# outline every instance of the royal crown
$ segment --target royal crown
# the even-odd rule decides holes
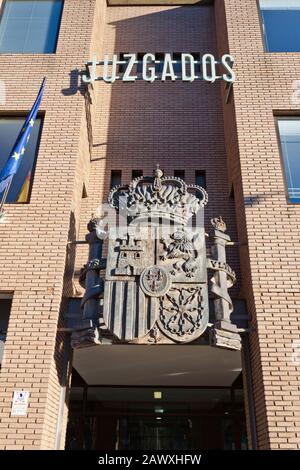
[[[182,179],[175,177],[165,177],[163,171],[158,167],[154,172],[154,177],[140,177],[133,180],[129,185],[123,186],[116,186],[110,191],[108,199],[109,204],[117,210],[122,211],[133,220],[151,219],[158,218],[167,219],[182,224],[187,224],[188,220],[207,204],[208,200],[207,192],[202,187],[195,185],[187,185]]]

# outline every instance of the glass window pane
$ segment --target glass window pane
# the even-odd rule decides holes
[[[111,180],[110,187],[111,189],[117,186],[121,185],[121,176],[122,178],[121,170],[112,170],[111,173]]]
[[[181,76],[182,72],[182,68],[181,53],[173,53],[173,60],[176,61],[176,64],[173,64],[173,68],[176,75]]]
[[[177,178],[184,180],[185,178],[185,170],[174,170],[174,176]]]
[[[201,59],[201,57],[199,53],[191,53],[192,57],[193,55],[194,60],[198,62],[198,64],[195,64],[195,71],[196,75],[201,76],[202,76]]]
[[[5,342],[6,340],[9,323],[10,314],[11,310],[12,300],[11,298],[3,298],[5,299],[0,298],[0,369],[4,354]]]
[[[19,169],[15,175],[6,201],[9,202],[27,202],[30,191],[30,187],[32,180],[35,160],[37,152],[41,125],[41,118],[37,118],[33,127],[30,139],[29,141]],[[0,117],[0,145],[1,149],[0,156],[0,171],[6,163],[24,122],[25,118],[17,117]],[[24,201],[24,194],[27,194],[27,196]],[[27,179],[29,183],[25,183]],[[21,201],[21,193],[23,197]],[[3,192],[0,196],[2,197]]]
[[[195,182],[197,186],[200,186],[206,189],[206,172],[204,171],[198,171],[198,169],[195,173]]]
[[[119,65],[118,69],[120,74],[124,74],[127,67],[128,59],[125,59],[124,56],[126,54],[128,54],[128,52],[122,52],[124,53],[120,53],[119,57],[119,61],[126,61],[126,64],[119,64]]]
[[[132,170],[132,179],[135,179],[143,176],[143,170]]]
[[[300,52],[300,30],[299,26],[300,22],[300,0],[260,0],[260,6],[262,14],[263,25],[266,47],[269,52]]]
[[[285,174],[289,197],[290,202],[300,202],[300,120],[296,119],[286,120],[280,119],[278,122],[284,166],[285,170]]]
[[[137,67],[136,71],[137,69],[137,74],[142,74],[143,70],[143,58],[145,54],[146,53],[138,53],[137,56],[137,60],[138,62]]]
[[[0,297],[0,340],[4,341],[4,336],[6,335],[8,328],[10,312],[11,311],[12,299],[1,299]]]
[[[164,65],[164,61],[165,55],[164,53],[156,53],[155,56],[156,61],[160,61],[155,66],[156,73],[159,75],[162,74]]]
[[[7,51],[11,52],[18,51],[24,51],[24,39],[26,35],[27,26],[22,20],[15,18],[10,21],[9,27],[5,29],[5,34],[1,35],[2,29],[1,27],[2,23],[0,25],[0,52]]]
[[[63,3],[63,0],[6,0],[0,24],[0,53],[51,53],[55,52],[56,45]]]

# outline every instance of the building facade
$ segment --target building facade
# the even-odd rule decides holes
[[[300,132],[298,87],[300,40],[294,27],[300,11],[299,1],[214,0],[206,1],[38,0],[34,1],[2,0],[0,27],[0,141],[8,153],[0,158],[2,167],[24,117],[30,109],[43,78],[47,78],[45,92],[26,163],[11,188],[0,225],[0,313],[2,336],[0,383],[0,449],[202,449],[300,449],[299,364],[300,255],[297,156]],[[105,212],[109,189],[152,174],[158,163],[165,175],[205,188],[210,198],[204,214],[204,229],[208,232],[211,219],[222,215],[233,243],[227,246],[227,262],[235,272],[237,281],[229,291],[234,307],[231,321],[241,337],[242,349],[212,346],[204,337],[198,343],[138,345],[112,340],[100,323],[100,336],[91,347],[76,347],[76,333],[83,331],[81,303],[87,288],[80,281],[80,270],[88,261],[87,225],[91,218]],[[217,79],[203,80],[156,80],[148,84],[142,78],[142,59],[147,52],[155,55],[158,77],[166,54],[171,54],[178,77],[182,72],[182,52],[192,55],[197,62],[207,53],[218,59],[229,53],[234,59],[235,83]],[[122,60],[130,53],[136,53],[138,81],[89,82],[93,57]],[[23,416],[12,413],[13,394],[17,391],[29,391],[28,409]],[[126,64],[117,64],[117,72],[122,76]],[[104,242],[103,259],[109,256]]]

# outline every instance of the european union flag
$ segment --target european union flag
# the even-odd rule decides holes
[[[0,194],[6,189],[11,182],[14,176],[17,172],[19,168],[24,154],[26,149],[26,146],[30,138],[30,135],[37,115],[42,99],[44,91],[46,78],[44,78],[37,97],[31,111],[27,117],[18,137],[9,157],[0,173]]]

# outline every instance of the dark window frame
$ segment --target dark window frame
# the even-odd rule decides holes
[[[176,61],[178,63],[173,63],[173,68],[175,75],[181,77],[182,75],[182,53],[180,52],[174,52],[170,55],[172,56],[172,61]]]
[[[175,169],[174,172],[174,177],[177,178],[181,179],[181,180],[185,181],[186,173],[185,175],[185,170],[183,169]],[[181,172],[181,176],[180,174]]]
[[[202,71],[201,54],[198,52],[191,52],[190,54],[193,56],[194,60],[200,62],[197,64],[195,64],[195,74],[201,78],[202,78]]]
[[[122,184],[122,170],[120,170],[112,169],[110,172],[110,190],[114,189],[113,188]],[[119,178],[119,182],[116,184],[113,183],[113,180],[114,176],[118,176]]]
[[[165,55],[167,53],[163,52],[156,52],[155,54],[154,52],[155,60],[156,61],[160,61],[160,63],[155,63],[155,72],[159,77],[162,75],[163,71]]]
[[[138,63],[136,67],[136,72],[138,76],[141,76],[143,72],[143,58],[146,53],[142,53],[141,52],[137,53],[137,61]]]
[[[182,52],[172,52],[171,55],[172,61],[177,61],[178,63],[173,65],[174,72],[178,77],[182,76]],[[156,75],[161,76],[163,71],[164,59],[167,52],[157,52],[152,54],[156,55],[155,56],[155,60],[159,60],[163,62],[159,64],[155,63],[154,66]],[[137,57],[137,61],[138,63],[136,68],[136,72],[138,76],[142,76],[143,62],[143,57],[146,53],[139,52],[136,53]],[[197,76],[202,76],[201,64],[196,64],[195,68],[195,72]],[[201,57],[200,53],[190,52],[196,61],[201,61]]]
[[[39,155],[41,139],[42,139],[43,130],[45,118],[45,112],[41,111],[43,112],[38,112],[37,117],[41,120],[39,132],[36,145],[34,159],[31,171],[31,176],[29,189],[28,194],[28,198],[26,202],[10,201],[5,203],[6,206],[11,205],[26,205],[30,204],[32,192],[35,176],[37,162]],[[24,118],[24,122],[29,112],[25,113],[12,113],[6,112],[8,113],[0,113],[0,121],[2,117],[3,118]],[[0,167],[1,172],[2,167]],[[2,199],[3,194],[1,194]]]
[[[256,2],[258,13],[260,27],[261,33],[262,44],[264,53],[270,53],[268,50],[266,40],[265,29],[264,20],[261,7],[260,4],[260,0],[256,0]]]
[[[207,175],[206,170],[195,170],[195,185],[203,187],[206,191],[207,185]],[[199,185],[197,182],[197,177],[199,176],[203,177],[204,181],[204,185]]]
[[[178,62],[177,64],[173,64],[174,71],[176,76],[182,77],[182,52],[173,52],[172,55],[172,60]],[[189,54],[193,57],[195,61],[196,61],[201,63],[195,64],[195,75],[199,77],[202,77],[201,56],[201,54],[197,52],[186,52]]]
[[[0,292],[0,305],[2,301],[7,301],[7,302],[9,305],[9,309],[7,319],[5,319],[4,323],[7,323],[6,330],[1,329],[1,325],[0,328],[0,341],[2,337],[6,337],[9,327],[10,318],[13,300],[13,293],[11,292]],[[2,309],[0,309],[0,317],[1,315]],[[3,340],[2,338],[2,341],[5,341],[5,339]]]
[[[291,197],[289,193],[288,182],[286,172],[285,161],[285,157],[283,151],[280,131],[279,128],[279,121],[299,121],[300,125],[300,115],[294,114],[292,115],[280,114],[279,113],[274,116],[278,146],[280,158],[281,171],[286,197],[286,203],[293,206],[300,204],[300,195],[299,197],[299,201],[291,200]]]
[[[117,73],[123,75],[124,75],[125,72],[128,64],[129,59],[126,60],[124,57],[124,55],[129,54],[129,52],[120,52],[118,55],[118,61],[123,61],[127,63],[123,64],[117,64]]]
[[[144,176],[143,174],[143,170],[139,169],[136,169],[132,170],[132,180],[137,179],[135,178],[140,178]]]
[[[0,50],[0,57],[4,55],[20,55],[24,56],[29,55],[44,55],[48,56],[55,55],[57,52],[58,45],[61,29],[62,20],[65,4],[65,0],[57,0],[61,2],[61,9],[60,16],[58,20],[57,28],[57,32],[55,44],[52,52],[1,52]],[[6,3],[7,5],[7,0],[3,0],[3,2],[0,7],[0,25],[1,23],[5,8]],[[15,0],[13,1],[17,1],[19,0]]]

